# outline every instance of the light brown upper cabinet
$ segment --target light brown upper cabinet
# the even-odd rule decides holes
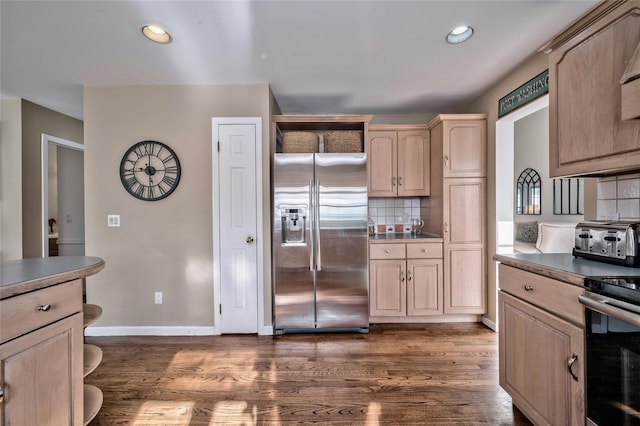
[[[486,114],[457,114],[455,115],[440,115],[434,118],[429,124],[433,135],[435,127],[440,127],[435,130],[441,142],[442,177],[446,178],[453,177],[486,177]]]
[[[365,150],[368,156],[369,197],[420,196],[428,196],[430,192],[430,144],[429,133],[426,126],[416,125],[370,125],[367,137],[365,141]]]
[[[601,3],[549,42],[543,49],[549,56],[549,76],[550,176],[583,176],[614,173],[640,169],[640,120],[622,120],[621,79],[640,41],[640,1],[612,2]]]

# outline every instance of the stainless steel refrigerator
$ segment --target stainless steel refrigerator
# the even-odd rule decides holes
[[[273,174],[273,239],[274,311],[274,332],[278,334],[290,331],[297,332],[357,329],[362,332],[368,332],[368,258],[366,153],[339,154],[335,153],[315,154],[275,154]]]

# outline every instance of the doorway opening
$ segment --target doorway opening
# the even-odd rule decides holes
[[[499,119],[496,123],[496,248],[496,253],[511,253],[513,249],[514,201],[514,194],[515,190],[514,181],[515,123],[519,120],[549,106],[549,97],[546,95]]]
[[[41,214],[42,232],[42,257],[48,257],[55,254],[64,255],[84,255],[84,163],[83,159],[84,145],[71,141],[42,133],[41,138],[41,202],[42,210]]]

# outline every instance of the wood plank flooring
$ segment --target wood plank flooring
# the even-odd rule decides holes
[[[102,347],[104,354],[102,363],[84,382],[103,389],[104,405],[90,425],[161,425],[272,424],[294,423],[386,425],[414,424],[427,425],[531,425],[511,403],[511,399],[498,385],[497,334],[479,324],[371,325],[370,333],[294,334],[279,336],[231,335],[208,337],[87,337],[85,341]]]

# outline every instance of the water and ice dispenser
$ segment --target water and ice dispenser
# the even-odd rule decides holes
[[[307,208],[297,207],[295,208],[281,208],[281,215],[282,245],[302,245],[306,244],[306,234]]]

